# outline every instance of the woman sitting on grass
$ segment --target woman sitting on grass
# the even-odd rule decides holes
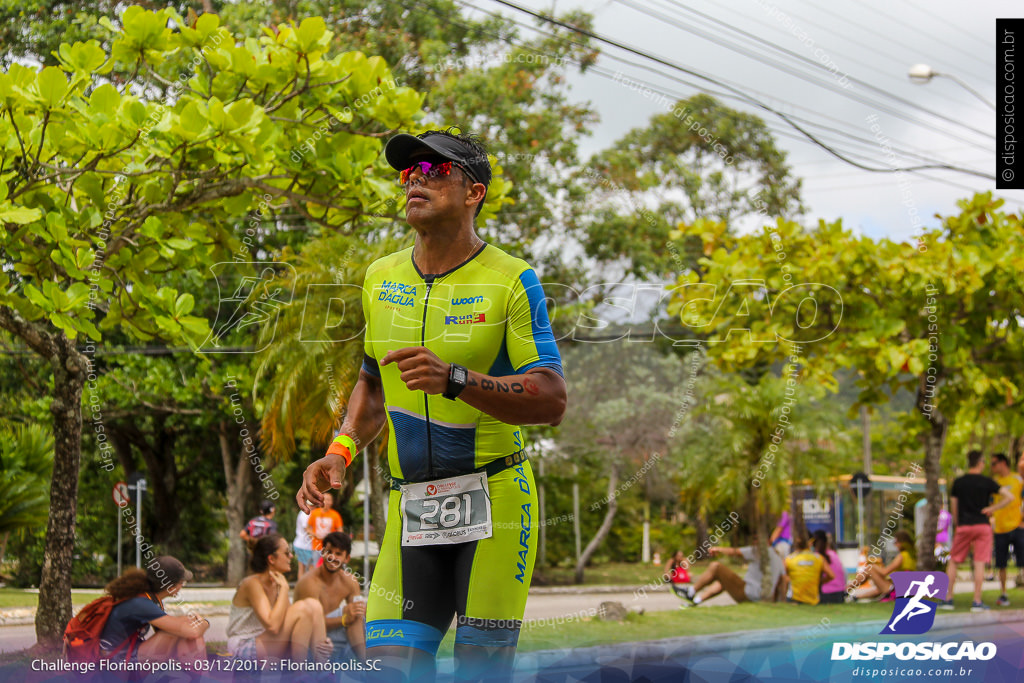
[[[842,604],[845,596],[846,578],[845,569],[836,549],[829,536],[825,531],[819,529],[812,534],[814,550],[824,558],[826,563],[831,569],[834,575],[832,579],[822,583],[821,587],[820,602],[824,604]]]
[[[894,585],[889,577],[894,571],[916,571],[916,559],[912,538],[908,532],[901,530],[894,535],[895,544],[899,552],[889,564],[883,567],[877,564],[868,563],[863,572],[859,572],[847,586],[847,592],[854,598],[885,598],[893,589]],[[861,587],[869,578],[874,586],[867,588]]]
[[[673,556],[666,564],[663,573],[663,580],[669,582],[675,594],[679,597],[687,597],[684,587],[690,583],[689,565],[684,556],[683,552],[680,550],[675,552]]]
[[[150,562],[146,569],[131,569],[109,583],[104,590],[119,603],[112,608],[100,635],[100,656],[142,661],[193,660],[207,658],[203,636],[210,624],[207,620],[186,616],[170,616],[163,609],[163,599],[176,595],[191,576],[180,561],[170,556],[161,556]],[[154,635],[143,640],[151,625],[155,631]]]
[[[242,580],[233,598],[229,613],[227,648],[236,657],[251,659],[279,659],[289,658],[294,661],[306,661],[311,654],[318,662],[326,662],[332,649],[331,641],[326,636],[324,613],[318,600],[310,598],[290,604],[288,583],[283,573],[290,571],[293,553],[289,544],[280,534],[272,533],[259,538],[254,545],[250,566],[254,573]]]

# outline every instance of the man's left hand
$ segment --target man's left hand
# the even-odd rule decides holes
[[[365,617],[366,605],[365,601],[356,601],[354,602],[350,601],[345,607],[344,611],[348,618],[349,624],[362,617]]]
[[[395,362],[401,373],[400,377],[409,390],[421,390],[428,394],[442,394],[447,388],[450,369],[450,364],[442,361],[436,354],[424,347],[407,347],[387,353],[380,362],[381,367]]]

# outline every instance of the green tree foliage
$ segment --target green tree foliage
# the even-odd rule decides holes
[[[973,405],[1005,406],[1009,411],[1020,398],[1020,379],[1024,374],[1024,333],[1018,275],[1024,263],[1024,233],[1018,216],[1001,211],[1002,201],[981,193],[958,203],[961,214],[943,218],[940,227],[923,232],[914,244],[854,235],[837,221],[806,230],[786,220],[744,237],[731,236],[722,225],[700,220],[681,227],[676,237],[700,238],[705,256],[699,270],[680,275],[668,311],[717,342],[709,345],[709,356],[725,371],[780,359],[790,345],[779,341],[799,342],[807,361],[808,379],[834,388],[834,372],[841,367],[857,371],[860,404],[883,403],[902,388],[914,394],[915,412],[905,425],[923,442],[929,506],[919,554],[926,566],[932,561],[939,495],[940,460],[947,430],[962,408]]]
[[[559,27],[548,35],[525,39],[511,21],[497,16],[480,19],[467,17],[452,0],[426,0],[413,4],[369,0],[301,0],[275,0],[265,3],[241,3],[224,7],[224,22],[232,27],[321,15],[335,34],[335,44],[341,49],[358,49],[381,56],[394,67],[396,81],[426,94],[423,107],[427,115],[420,127],[458,125],[486,140],[504,176],[488,193],[508,196],[496,204],[493,222],[486,213],[479,220],[482,235],[490,241],[525,250],[538,237],[562,229],[556,207],[564,201],[558,197],[578,159],[578,140],[597,120],[589,105],[569,103],[566,75],[570,69],[584,71],[595,62],[598,52],[587,39]],[[559,18],[586,30],[593,26],[590,15],[576,11]],[[553,258],[549,269],[562,268]]]
[[[87,0],[83,2],[63,0],[32,0],[24,2],[17,0],[0,0],[0,68],[8,69],[13,61],[41,62],[45,66],[58,66],[56,53],[62,43],[88,42],[100,31],[99,18],[116,16],[120,4],[115,0]],[[160,9],[167,4],[148,1],[137,3],[149,9]],[[188,3],[179,3],[179,12],[184,13]]]
[[[389,239],[369,247],[364,242],[345,236],[329,236],[309,243],[302,252],[288,259],[295,268],[278,281],[280,286],[302,293],[300,302],[283,310],[277,326],[264,328],[260,347],[264,349],[257,357],[255,384],[265,390],[264,439],[268,452],[275,457],[284,458],[294,452],[297,440],[309,441],[315,448],[326,447],[340,423],[344,405],[357,379],[362,359],[362,338],[364,326],[361,297],[365,269],[377,258],[396,249],[399,243]],[[273,373],[274,381],[264,382]]]
[[[801,212],[800,181],[792,176],[784,152],[777,148],[771,133],[760,118],[728,108],[709,95],[700,94],[676,103],[673,111],[653,116],[646,127],[633,129],[611,147],[599,153],[577,176],[585,190],[575,221],[588,255],[605,262],[623,262],[627,272],[640,277],[682,270],[666,249],[675,224],[703,219],[723,222],[732,230],[736,221],[750,215],[793,217]],[[683,263],[692,268],[701,243],[688,240],[680,245]]]
[[[606,491],[594,491],[587,500],[581,500],[581,517],[601,516],[600,524],[585,547],[576,566],[576,581],[581,584],[585,566],[609,534],[619,508],[619,498],[626,492],[635,489],[656,500],[674,497],[671,489],[667,491],[663,472],[672,470],[666,454],[673,422],[685,399],[677,391],[686,379],[686,370],[677,357],[663,354],[654,344],[619,342],[579,344],[566,349],[563,358],[569,385],[569,403],[572,407],[559,429],[556,438],[559,450],[585,473],[580,479],[607,479]]]
[[[122,31],[103,18],[99,22],[115,32],[109,54],[94,42],[62,46],[58,66],[34,69],[15,64],[0,77],[0,243],[7,266],[0,271],[0,325],[50,363],[54,376],[55,464],[37,633],[43,644],[55,645],[70,614],[69,584],[80,452],[82,390],[93,364],[74,344],[80,335],[99,343],[113,328],[142,341],[158,338],[199,345],[210,332],[206,319],[193,315],[195,296],[164,285],[166,272],[202,281],[203,270],[243,248],[227,226],[249,212],[284,205],[324,228],[339,229],[393,192],[380,152],[382,136],[411,125],[422,100],[412,89],[396,85],[383,60],[354,52],[327,56],[331,35],[317,18],[239,42],[211,14],[189,24],[169,9],[156,13],[130,6],[121,17]],[[142,75],[165,84],[177,95],[168,102],[147,100],[134,93]],[[313,137],[317,129],[337,120],[337,132],[328,139]],[[291,151],[308,144],[318,153],[295,158]]]
[[[777,515],[790,508],[790,483],[809,480],[823,491],[828,490],[829,478],[845,470],[851,464],[853,447],[843,415],[829,404],[821,388],[801,382],[800,366],[786,364],[782,377],[768,372],[753,384],[731,377],[710,375],[701,383],[699,403],[682,426],[672,455],[680,460],[680,494],[691,514],[717,524],[734,512],[748,522],[757,539],[763,558],[767,559],[769,533]],[[773,586],[763,586],[765,596],[770,594]]]
[[[53,459],[53,438],[42,425],[28,424],[0,434],[0,534],[5,535],[38,526],[41,519],[45,517],[48,504],[46,493],[48,480],[51,474]]]

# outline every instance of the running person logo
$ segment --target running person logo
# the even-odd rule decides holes
[[[916,635],[926,633],[933,625],[938,602],[945,598],[948,587],[948,578],[946,574],[938,572],[916,571],[894,572],[892,577],[896,599],[895,599],[892,617],[880,633],[889,634]]]

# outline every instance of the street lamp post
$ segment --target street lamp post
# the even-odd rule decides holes
[[[996,109],[996,105],[956,76],[946,73],[935,72],[931,67],[925,64],[916,64],[911,66],[908,72],[908,76],[912,82],[923,85],[931,81],[932,78],[937,77],[947,78],[957,83],[966,90],[972,94],[994,110]]]

